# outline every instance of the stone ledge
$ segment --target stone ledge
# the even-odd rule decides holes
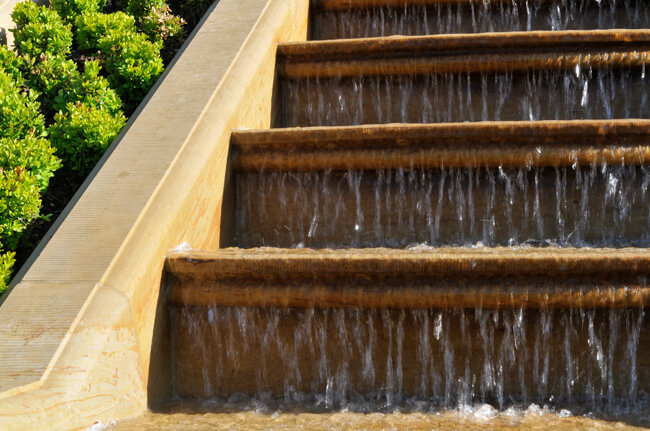
[[[22,329],[25,340],[10,340],[12,331],[0,331],[0,359],[11,367],[0,370],[0,429],[40,429],[45,422],[53,429],[79,429],[101,419],[103,423],[140,414],[156,394],[148,391],[150,368],[158,372],[149,359],[155,345],[154,326],[165,252],[184,240],[203,248],[219,248],[222,196],[226,175],[230,130],[237,127],[260,128],[270,127],[276,43],[306,38],[308,0],[221,0],[206,16],[172,66],[164,74],[64,212],[18,275],[0,309],[0,325]],[[107,289],[119,293],[119,302],[107,300],[103,292]],[[65,308],[62,314],[46,298],[54,295]],[[45,316],[58,315],[57,325]]]

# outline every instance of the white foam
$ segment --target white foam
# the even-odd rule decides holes
[[[183,242],[170,250],[170,251],[175,252],[179,252],[190,251],[194,250],[192,246],[187,242],[183,241]]]
[[[488,421],[498,415],[498,411],[494,407],[488,404],[484,404],[479,407],[473,412],[472,417],[474,420],[483,421]]]
[[[103,421],[97,421],[94,423],[89,427],[84,429],[84,431],[102,431],[108,428],[117,424],[117,420],[110,420],[106,423],[101,422]]]

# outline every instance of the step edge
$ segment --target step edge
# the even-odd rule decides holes
[[[296,128],[233,132],[231,138],[231,161],[236,172],[303,171],[329,171],[379,169],[455,167],[531,167],[603,164],[618,165],[645,165],[650,159],[650,120],[604,120],[596,121],[500,122],[474,123],[419,124],[415,125],[397,124],[332,127]]]
[[[289,127],[266,129],[236,129],[232,131],[232,142],[237,145],[250,145],[262,142],[284,142],[290,133],[292,139],[312,140],[314,135],[321,136],[331,139],[351,139],[383,135],[387,133],[434,133],[438,136],[445,133],[455,134],[460,133],[479,133],[484,134],[486,130],[504,134],[511,133],[529,134],[531,130],[542,130],[560,135],[571,133],[582,133],[604,134],[611,133],[650,134],[650,119],[624,118],[626,119],[601,119],[550,120],[530,121],[486,121],[435,123],[390,123],[332,126]]]
[[[574,45],[614,43],[623,44],[645,43],[650,41],[650,29],[615,29],[575,30],[553,31],[528,31],[444,34],[409,36],[398,35],[377,37],[286,42],[278,44],[278,55],[283,57],[298,58],[305,56],[332,54],[355,51],[370,51],[381,48],[384,53],[391,50],[420,50],[425,49],[431,51],[459,50],[465,48],[482,48],[493,47],[505,51],[517,46],[541,46],[552,47],[565,44]]]
[[[166,255],[167,268],[173,271],[177,268],[194,272],[204,265],[222,265],[221,272],[225,270],[225,264],[232,264],[234,269],[249,262],[256,264],[279,265],[283,262],[308,263],[337,266],[343,263],[347,265],[339,268],[342,272],[354,270],[351,265],[372,262],[382,262],[383,266],[372,268],[375,273],[386,273],[392,271],[385,265],[399,265],[409,263],[420,266],[425,272],[433,271],[431,264],[440,266],[446,263],[470,262],[470,271],[492,270],[491,264],[509,264],[513,262],[525,262],[556,266],[559,270],[568,269],[568,265],[578,269],[578,264],[593,265],[588,271],[606,272],[615,269],[650,273],[650,248],[564,248],[546,247],[542,248],[528,247],[458,247],[430,248],[418,247],[411,249],[372,248],[358,249],[293,249],[263,247],[252,249],[231,248],[212,251],[172,251]],[[525,272],[530,270],[519,264],[514,270]],[[451,272],[458,270],[441,268],[436,271]],[[305,266],[306,271],[316,269]]]
[[[278,74],[285,79],[334,78],[358,76],[419,75],[426,74],[490,72],[540,70],[562,70],[578,68],[643,67],[650,56],[650,30],[588,30],[584,31],[554,31],[464,34],[421,36],[399,36],[359,39],[347,39],[278,45]]]

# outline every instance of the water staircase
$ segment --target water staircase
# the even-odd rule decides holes
[[[649,304],[650,246],[650,94],[646,69],[650,48],[649,9],[644,1],[316,0],[311,6],[311,33],[312,41],[278,45],[274,129],[235,130],[231,142],[227,248],[211,251],[177,250],[168,255],[165,271],[171,331],[171,400],[203,400],[231,407],[253,401],[306,410],[349,408],[360,411],[423,410],[487,402],[498,408],[536,403],[621,417],[643,408],[650,392],[650,322],[642,310]]]

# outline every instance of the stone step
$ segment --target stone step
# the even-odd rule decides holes
[[[262,402],[276,406],[321,411],[342,407],[368,412],[402,408],[420,410],[488,402],[500,408],[533,403],[603,412],[637,407],[637,399],[650,388],[650,322],[642,317],[649,301],[650,237],[650,170],[647,166],[650,111],[645,70],[650,48],[650,30],[597,30],[383,38],[283,44],[278,49],[279,126],[332,126],[233,132],[225,216],[233,225],[231,243],[240,246],[213,251],[176,251],[167,255],[164,280],[169,317],[171,382],[174,399],[220,401],[232,405]],[[368,16],[390,17],[369,32],[392,32],[391,25],[428,11],[456,11],[456,22],[447,22],[446,32],[465,31],[474,1],[318,0],[313,2],[312,37],[346,37],[341,21],[354,30]],[[526,21],[526,29],[614,27],[621,17],[592,3],[569,23],[573,2],[552,18],[543,1],[530,0],[537,20]],[[491,2],[502,10],[521,13],[520,2]],[[625,26],[647,26],[647,15],[626,18]],[[397,30],[416,31],[429,25],[426,20]],[[505,31],[522,24],[504,20]],[[478,21],[471,31],[484,31]]]
[[[326,127],[239,131],[233,132],[231,157],[234,208],[228,213],[234,227],[228,244],[247,248],[260,246],[334,248],[359,247],[405,247],[415,244],[438,246],[554,245],[580,247],[631,246],[646,247],[650,242],[650,195],[647,191],[650,180],[649,158],[650,121],[646,120],[459,123],[417,125],[400,124],[342,127]]]
[[[176,306],[316,307],[407,308],[589,308],[644,307],[650,303],[650,286],[645,285],[650,270],[650,252],[646,249],[494,248],[431,248],[419,247],[408,250],[382,249],[356,249],[334,250],[258,248],[254,249],[229,248],[211,252],[194,251],[176,252],[168,255],[165,269],[168,282],[169,304]]]
[[[650,46],[650,30],[619,30],[510,32],[502,33],[420,36],[409,37],[401,36],[346,40],[295,42],[278,44],[279,68],[280,75],[285,78],[325,78],[349,76],[402,75],[441,73],[454,73],[491,72],[547,69],[551,70],[583,68],[601,68],[621,66],[642,66],[649,60]]]
[[[594,31],[527,32],[409,37],[393,37],[280,44],[278,49],[281,104],[279,126],[324,126],[402,122],[417,123],[470,121],[650,118],[645,67],[650,53],[650,30],[599,30]],[[636,98],[620,97],[630,92],[638,94]]]
[[[649,361],[650,320],[642,318],[650,296],[646,282],[650,264],[650,252],[640,249],[494,249],[338,250],[225,249],[214,252],[188,251],[168,254],[165,269],[171,332],[172,393],[179,399],[225,400],[234,404],[263,399],[266,405],[327,410],[352,405],[367,411],[396,408],[435,408],[487,402],[500,408],[519,403],[540,403],[562,408],[587,408],[609,411],[632,406],[650,386]]]
[[[244,130],[234,130],[231,139],[232,165],[237,173],[271,171],[317,171],[438,168],[443,167],[531,167],[583,165],[645,165],[650,159],[650,120],[575,120],[569,121],[449,123],[437,124],[400,124]]]

